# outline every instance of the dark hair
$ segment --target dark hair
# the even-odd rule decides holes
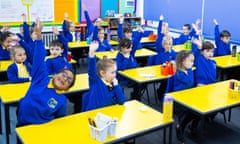
[[[203,40],[202,45],[201,51],[214,49],[214,45],[210,42],[208,41],[204,41]]]
[[[123,39],[120,39],[119,45],[119,49],[121,52],[121,48],[124,47],[130,48],[132,44],[132,41],[130,39],[126,38],[121,38]]]
[[[124,27],[123,30],[124,33],[132,33],[132,29],[129,27]]]
[[[191,29],[191,25],[189,24],[184,24],[184,28],[185,26],[189,31]]]
[[[4,32],[3,32],[0,37],[0,42],[1,44],[9,37],[13,34],[14,33],[12,33],[8,31]]]
[[[223,30],[220,34],[221,39],[223,37],[230,37],[231,35],[232,34],[228,31],[227,30]]]
[[[50,47],[55,47],[56,46],[62,48],[60,49],[65,49],[63,48],[63,44],[57,40],[52,40],[50,44]]]
[[[76,80],[76,74],[74,70],[68,68],[64,68],[60,70],[56,73],[58,74],[66,71],[66,70],[72,72],[73,76],[73,80],[71,84],[69,86],[70,89],[74,84]]]
[[[102,58],[104,59],[98,61],[96,65],[98,75],[101,77],[100,72],[101,71],[106,71],[107,69],[107,68],[111,67],[117,63],[114,61],[114,60],[106,58]]]
[[[104,28],[102,27],[98,27],[98,32],[102,30],[104,30]]]
[[[192,51],[187,50],[183,50],[181,51],[177,54],[176,61],[176,65],[177,69],[183,69],[184,65],[183,67],[183,62],[189,55],[193,55]]]

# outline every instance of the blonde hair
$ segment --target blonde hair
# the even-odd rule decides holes
[[[116,63],[114,60],[106,58],[102,58],[104,59],[98,61],[96,65],[98,75],[101,77],[100,72],[101,71],[106,71],[108,68],[113,66],[117,64]]]
[[[19,49],[23,49],[25,52],[25,50],[22,46],[18,45],[11,47],[10,52],[12,60],[15,60],[14,57],[16,55],[16,51]]]
[[[164,36],[162,42],[162,44],[163,46],[165,42],[170,42],[172,46],[173,42],[172,37],[169,35],[165,35],[167,36]]]

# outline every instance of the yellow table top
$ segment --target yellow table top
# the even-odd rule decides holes
[[[6,72],[8,68],[8,66],[12,64],[14,62],[11,60],[1,60],[0,63],[0,72]]]
[[[122,105],[116,105],[90,111],[73,115],[67,116],[62,118],[56,119],[47,123],[38,125],[31,125],[23,127],[16,128],[17,133],[25,144],[35,144],[58,143],[66,143],[73,144],[77,143],[84,144],[97,144],[102,143],[95,140],[90,137],[90,130],[88,124],[88,117],[94,118],[98,112],[100,112],[111,117],[117,117],[118,121],[116,132],[116,136],[112,137],[107,137],[105,142],[109,142],[118,139],[122,139],[125,137],[133,135],[140,132],[146,132],[151,129],[164,127],[167,124],[171,124],[173,121],[163,122],[162,119],[162,114],[148,106],[145,105],[137,101],[130,101]],[[140,110],[144,108],[143,107],[147,110]]]
[[[185,50],[184,45],[184,44],[180,45],[176,45],[172,46],[172,49],[177,53],[183,50]]]
[[[128,78],[140,83],[146,82],[155,81],[168,78],[169,76],[170,78],[170,75],[166,76],[165,76],[161,74],[161,70],[160,66],[162,65],[156,65],[154,66],[139,67],[137,68],[129,69],[121,71],[118,71],[118,73]]]
[[[100,52],[96,52],[96,57],[100,59],[101,59],[105,56],[110,59],[115,59],[117,55],[118,51],[119,52],[118,50],[113,50],[115,51],[108,51]],[[142,57],[156,55],[157,53],[148,49],[144,48],[136,50],[135,55],[135,57]]]
[[[19,101],[22,97],[24,97],[30,85],[30,82],[24,82],[26,83],[8,84],[1,84],[0,87],[0,97],[2,102],[5,103],[10,103]],[[76,79],[74,86],[69,89],[69,90],[64,92],[64,94],[80,91],[88,90],[89,89],[88,82],[88,75],[86,74],[77,74]]]
[[[231,80],[226,80],[228,81],[218,82],[216,83],[194,88],[180,91],[176,92],[168,93],[167,95],[173,96],[175,101],[182,104],[183,105],[200,113],[205,114],[209,112],[216,111],[220,109],[224,108],[238,104],[240,104],[240,100],[236,100],[230,99],[228,97],[228,93],[229,81]]]
[[[69,48],[84,48],[89,46],[89,43],[88,45],[86,41],[81,41],[79,42],[69,42],[68,45]],[[111,45],[118,45],[118,42],[116,41],[110,40],[109,43]]]
[[[145,37],[141,38],[141,41],[139,42],[144,43],[155,43],[157,41],[155,40],[151,40],[147,37]]]
[[[223,68],[228,68],[238,66],[240,66],[240,61],[237,60],[237,57],[233,57],[230,55],[226,55],[224,56],[214,57],[213,59],[215,60],[218,67]]]

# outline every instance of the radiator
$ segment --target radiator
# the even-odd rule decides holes
[[[46,47],[49,47],[52,40],[58,39],[56,38],[58,37],[51,32],[43,32],[42,34],[42,38],[44,42]]]

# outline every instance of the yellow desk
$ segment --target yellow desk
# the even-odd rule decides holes
[[[147,37],[145,37],[141,38],[141,41],[140,41],[142,44],[147,43],[155,43],[157,41],[155,40],[151,40]]]
[[[160,65],[156,65],[154,66],[138,67],[139,68],[127,69],[122,71],[118,71],[119,74],[125,77],[138,83],[143,83],[152,82],[160,80],[169,78],[170,76],[171,75],[165,76],[161,74],[161,70]]]
[[[200,125],[201,130],[203,130],[205,118],[207,115],[227,109],[237,106],[240,104],[240,100],[236,100],[230,99],[228,98],[228,94],[229,80],[225,81],[219,82],[216,83],[203,86],[175,92],[170,93],[166,94],[174,97],[174,101],[185,107],[190,110],[197,114],[201,117],[201,127]]]
[[[8,143],[16,143],[16,139],[15,128],[17,120],[16,111],[16,106],[13,106],[23,97],[24,97],[30,85],[30,82],[25,82],[27,83],[9,84],[4,84],[0,85],[0,90],[1,118],[1,127],[2,127],[0,135],[0,142],[1,144],[5,144],[7,143],[6,139],[7,141],[6,127],[9,127],[10,129],[10,133],[9,138],[10,142]],[[68,94],[85,91],[89,89],[88,82],[88,74],[79,74],[76,76],[76,80],[74,86],[69,89],[69,91],[64,92],[64,94]],[[6,117],[6,113],[4,112],[8,109],[5,107],[9,107],[9,112],[8,110],[9,115],[8,116],[10,117]],[[6,120],[10,120],[11,121],[10,125],[7,125]]]
[[[168,127],[169,129],[169,143],[171,143],[172,127],[173,121],[166,122],[162,121],[162,114],[148,106],[145,105],[137,101],[129,101],[122,105],[116,105],[90,111],[73,115],[67,116],[62,118],[56,119],[47,123],[38,125],[32,125],[16,128],[17,133],[22,141],[22,142],[26,144],[30,144],[65,143],[73,144],[77,143],[82,144],[99,144],[101,143],[95,140],[90,137],[90,130],[88,124],[88,117],[95,117],[98,112],[114,117],[118,117],[118,122],[116,130],[116,136],[112,137],[108,137],[104,143],[118,143],[126,140],[132,138],[140,136],[163,128],[165,134]],[[146,107],[146,111],[139,110],[143,107]],[[165,136],[167,135],[164,135],[164,140],[166,143]]]
[[[70,49],[75,48],[84,48],[89,47],[89,43],[88,45],[86,41],[81,41],[79,42],[70,42],[69,41],[68,46]],[[109,43],[111,45],[118,45],[118,42],[116,41],[110,40]]]
[[[226,55],[224,56],[214,57],[213,59],[215,60],[217,65],[219,68],[225,68],[223,69],[228,68],[239,66],[240,66],[240,61],[237,60],[237,57],[233,57],[230,55]]]
[[[180,45],[175,45],[171,48],[177,53],[183,50],[187,50],[184,48],[184,44]]]
[[[117,53],[120,51],[116,50],[114,51],[110,51],[100,52],[96,52],[96,57],[100,59],[101,59],[105,56],[110,59],[115,59],[117,55]],[[136,50],[135,55],[135,57],[145,57],[150,56],[158,54],[157,53],[148,49],[144,48]]]
[[[11,60],[0,60],[0,72],[6,72],[8,68],[8,66],[12,64],[14,62]]]

